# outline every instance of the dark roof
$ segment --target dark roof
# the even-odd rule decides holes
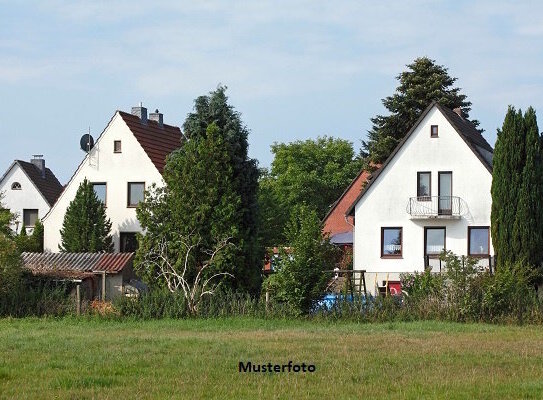
[[[330,237],[330,242],[337,245],[352,244],[353,244],[353,233],[354,232],[350,231],[348,232],[338,233]]]
[[[20,166],[44,197],[50,206],[53,206],[63,190],[63,187],[50,169],[46,167],[45,178],[42,174],[41,170],[35,165],[29,162],[19,160],[14,161]]]
[[[118,111],[120,115],[160,173],[162,174],[166,161],[166,157],[172,152],[180,147],[184,138],[179,127],[163,124],[162,127],[155,121],[147,119],[146,123],[142,123],[141,119],[137,116],[122,111]]]
[[[127,265],[131,263],[134,257],[134,253],[33,253],[23,252],[22,257],[24,267],[36,275],[53,276],[61,278],[68,277],[80,279],[89,276],[94,272],[118,273],[122,271]]]
[[[423,112],[417,121],[400,142],[380,168],[372,174],[372,178],[347,210],[345,215],[353,215],[355,206],[362,197],[369,189],[377,179],[381,173],[387,166],[429,112],[434,106],[438,108],[476,156],[481,161],[488,171],[492,174],[492,160],[493,150],[489,143],[484,138],[482,135],[470,121],[460,116],[455,112],[433,101]]]

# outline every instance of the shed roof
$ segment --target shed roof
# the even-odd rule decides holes
[[[36,275],[79,278],[91,276],[93,272],[103,272],[113,274],[119,273],[128,265],[133,261],[134,253],[35,253],[23,252],[22,256],[24,267]]]

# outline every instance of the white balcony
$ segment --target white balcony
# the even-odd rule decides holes
[[[423,196],[419,197],[413,197],[409,198],[406,208],[406,212],[411,216],[411,219],[459,219],[467,212],[468,208],[464,200],[456,196]]]

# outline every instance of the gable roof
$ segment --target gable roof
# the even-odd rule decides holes
[[[137,116],[121,111],[117,111],[136,138],[159,172],[162,174],[166,161],[166,157],[172,152],[180,147],[184,138],[179,127],[163,124],[162,127],[155,121],[147,119],[146,123],[142,123],[141,119]]]
[[[441,105],[435,101],[431,101],[433,102],[426,108],[413,126],[399,143],[383,164],[382,167],[373,173],[373,177],[347,210],[345,215],[353,215],[355,206],[376,180],[383,170],[384,170],[427,115],[434,107],[438,108],[459,135],[491,174],[492,174],[492,161],[493,149],[483,136],[470,121],[460,116],[455,112]]]
[[[63,190],[63,187],[50,169],[46,167],[45,178],[42,174],[41,170],[35,165],[30,162],[19,160],[15,160],[0,180],[2,182],[14,166],[18,165],[27,176],[49,205],[49,206],[53,206]]]

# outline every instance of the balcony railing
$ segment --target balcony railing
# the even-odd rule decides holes
[[[467,212],[468,208],[464,200],[456,196],[422,196],[418,197],[410,197],[406,207],[407,213],[414,219],[440,218],[447,219],[458,219]]]

